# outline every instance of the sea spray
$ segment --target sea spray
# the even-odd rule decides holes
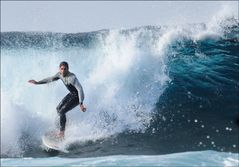
[[[43,131],[47,131],[54,128],[54,123],[57,116],[55,107],[67,93],[61,82],[56,82],[45,85],[31,85],[26,82],[30,79],[34,79],[39,80],[46,77],[54,75],[58,70],[58,65],[60,61],[64,60],[69,62],[70,70],[76,74],[82,84],[86,95],[85,102],[87,109],[87,113],[81,113],[78,106],[72,111],[67,114],[68,121],[67,125],[66,136],[68,140],[72,141],[72,138],[79,141],[84,140],[95,140],[101,138],[105,138],[126,131],[134,131],[138,132],[143,131],[148,127],[151,119],[151,112],[158,98],[163,91],[169,78],[167,77],[163,55],[161,53],[161,58],[152,56],[151,53],[153,48],[149,48],[149,53],[137,46],[137,42],[143,40],[139,37],[148,33],[140,29],[140,32],[125,34],[126,30],[115,30],[110,32],[106,35],[103,33],[99,40],[99,43],[92,48],[77,47],[63,48],[56,50],[43,48],[13,49],[2,49],[2,70],[4,82],[1,90],[7,92],[11,98],[5,100],[11,104],[3,108],[5,115],[10,109],[13,114],[20,111],[11,107],[19,102],[26,110],[20,119],[26,119],[31,122],[31,116],[37,117],[37,121],[41,123],[45,121],[50,126],[31,126],[31,128],[25,128],[25,122],[17,123],[18,130],[14,127],[18,134],[13,133],[11,137],[19,141],[23,132],[30,134],[37,129],[41,129],[36,137],[39,141]],[[8,137],[4,135],[2,141],[7,141]],[[9,126],[4,123],[4,128]]]

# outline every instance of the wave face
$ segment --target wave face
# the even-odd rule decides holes
[[[88,109],[86,113],[79,112],[79,108],[75,108],[67,114],[66,146],[71,152],[65,156],[87,156],[121,154],[159,154],[186,151],[210,150],[238,152],[238,128],[235,122],[238,115],[239,87],[238,81],[239,67],[239,41],[238,34],[239,30],[238,19],[228,18],[208,24],[195,24],[178,27],[168,26],[156,27],[150,26],[131,29],[111,30],[103,30],[94,32],[73,34],[32,32],[1,32],[1,39],[1,133],[1,157],[16,157],[23,156],[40,157],[49,156],[41,151],[41,137],[47,130],[55,128],[57,114],[55,108],[62,98],[68,93],[61,82],[56,82],[45,85],[34,86],[27,83],[29,79],[39,80],[55,74],[58,70],[58,64],[62,61],[69,61],[70,71],[77,75],[85,91],[85,103]]]

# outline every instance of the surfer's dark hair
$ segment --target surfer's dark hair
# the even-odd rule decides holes
[[[68,70],[69,68],[68,63],[64,61],[60,63],[59,67],[63,66],[67,67]]]

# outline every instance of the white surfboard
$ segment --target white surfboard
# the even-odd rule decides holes
[[[64,140],[62,139],[57,138],[54,132],[51,131],[51,132],[46,133],[42,138],[42,142],[45,147],[49,150],[50,149],[57,151],[68,153],[68,152],[64,147]]]

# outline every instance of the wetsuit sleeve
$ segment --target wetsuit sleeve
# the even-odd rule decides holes
[[[51,77],[46,78],[41,80],[36,83],[38,84],[44,84],[52,82],[57,80],[61,78],[59,78],[59,73],[57,73],[57,74]]]
[[[84,96],[84,92],[82,87],[77,78],[75,76],[73,83],[73,84],[77,90],[78,91],[79,101],[80,104],[83,104]]]

